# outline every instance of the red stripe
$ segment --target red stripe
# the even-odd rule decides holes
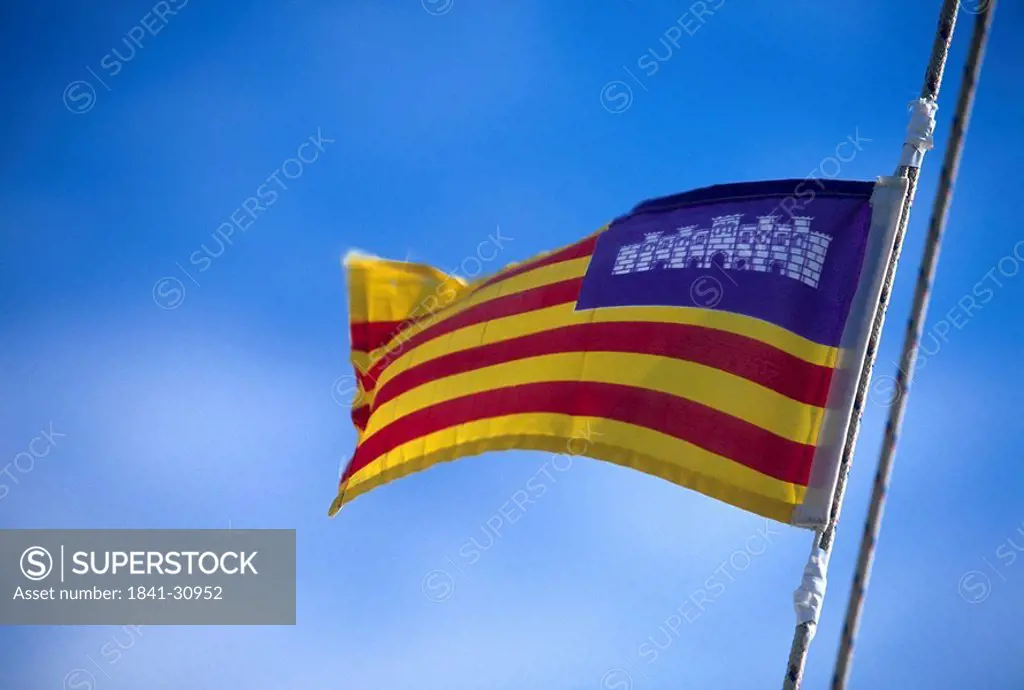
[[[359,445],[342,479],[346,480],[378,457],[405,443],[436,431],[487,418],[520,413],[549,413],[601,417],[645,427],[691,443],[708,451],[731,459],[774,479],[806,486],[814,453],[814,446],[793,442],[754,425],[709,407],[672,395],[629,386],[587,382],[554,382],[512,386],[467,396],[422,409],[393,421]]]
[[[351,343],[354,350],[369,352],[390,342],[400,329],[443,313],[448,306],[433,313],[400,321],[351,322]],[[598,238],[594,236],[548,255],[515,267],[492,277],[473,289],[473,292],[463,296],[467,297],[483,288],[499,283],[507,279],[537,268],[591,255]]]
[[[481,284],[480,289],[537,268],[592,255],[598,235],[591,237],[557,251],[553,253],[511,268],[494,276]]]
[[[351,321],[350,326],[350,337],[352,350],[369,352],[389,342],[406,321],[389,321],[363,322]]]
[[[760,341],[740,335],[694,325],[638,322],[618,322],[570,325],[448,354],[412,367],[391,379],[375,394],[374,409],[416,387],[440,378],[526,358],[568,352],[606,352],[657,355],[709,366],[744,378],[802,403],[825,407],[832,369],[807,362]]]
[[[351,413],[351,417],[354,424],[358,429],[363,430],[366,428],[370,414],[370,405],[363,405],[353,409]]]
[[[363,391],[372,391],[376,385],[376,381],[372,378],[368,372],[364,372],[359,368],[355,368],[355,375],[362,387]]]
[[[366,376],[370,383],[377,381],[385,368],[398,357],[425,342],[465,327],[574,301],[578,298],[583,279],[580,277],[496,298],[470,308],[414,334],[393,350],[373,364]]]

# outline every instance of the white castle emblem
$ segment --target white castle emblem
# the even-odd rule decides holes
[[[811,230],[811,217],[794,217],[791,224],[780,223],[778,216],[759,216],[756,223],[740,224],[741,214],[713,217],[711,228],[699,228],[695,225],[680,227],[674,235],[662,236],[661,232],[646,233],[643,242],[626,245],[619,250],[613,269],[613,276],[659,269],[717,267],[727,269],[774,273],[798,280],[814,288],[818,285],[831,237]]]

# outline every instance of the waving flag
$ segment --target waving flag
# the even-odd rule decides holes
[[[448,460],[509,448],[571,453],[573,439],[587,456],[640,470],[766,517],[811,528],[825,522],[857,380],[906,182],[885,177],[877,183],[815,180],[744,183],[711,187],[645,202],[591,237],[470,284],[426,266],[357,255],[347,256],[353,364],[360,384],[351,415],[358,432],[358,445],[342,476],[332,515],[346,502],[382,484]]]

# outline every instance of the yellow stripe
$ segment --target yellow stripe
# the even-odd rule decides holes
[[[370,291],[379,299],[378,286],[390,284],[398,277],[412,275],[415,281],[429,281],[445,283],[435,291],[441,299],[439,305],[435,304],[429,309],[416,309],[421,301],[406,297],[401,298],[402,302],[386,313],[401,313],[397,318],[386,318],[360,310],[351,312],[350,320],[362,322],[396,320],[404,320],[419,310],[419,316],[435,311],[439,312],[431,322],[439,322],[472,306],[503,295],[582,276],[585,272],[590,260],[588,256],[530,270],[512,278],[501,277],[526,265],[588,240],[589,236],[579,242],[531,257],[527,262],[510,264],[493,274],[468,283],[455,276],[449,276],[431,266],[353,255],[346,259],[346,267],[350,269],[350,291],[359,290],[362,302]],[[452,280],[460,302],[456,305],[448,282]],[[606,224],[592,235],[598,235],[606,229]],[[396,344],[397,338],[380,351]],[[485,285],[491,281],[498,281],[491,285]]]
[[[582,244],[604,232],[609,226],[606,224],[594,232],[576,242],[564,245],[555,249],[539,253],[521,262],[514,262],[507,265],[490,276],[482,278],[475,282],[474,285],[481,285],[489,281],[495,281],[502,280],[505,275],[524,266],[539,262],[551,256],[568,249]],[[590,255],[585,258],[589,261]]]
[[[409,361],[424,362],[446,353],[572,324],[635,321],[699,325],[753,338],[812,363],[833,368],[837,357],[837,348],[818,344],[767,321],[728,312],[690,307],[628,307],[575,312],[573,304],[566,304],[466,327],[444,337],[432,340],[407,352],[401,352],[410,337],[472,307],[500,297],[582,276],[589,262],[589,256],[539,268],[505,280],[471,294],[472,285],[465,295],[431,317],[406,329],[389,343],[368,355],[372,361],[397,355],[398,370],[393,362],[377,384],[377,389],[388,378],[412,364],[401,364]],[[498,331],[507,334],[502,337],[497,336]]]
[[[344,259],[349,295],[349,317],[351,322],[403,321],[415,315],[423,316],[432,310],[450,303],[467,290],[465,282],[427,265],[381,259],[351,254]]]
[[[410,337],[471,308],[504,296],[580,277],[584,274],[589,263],[590,257],[585,257],[540,267],[477,290],[470,286],[465,294],[429,318],[407,327],[387,344],[372,353],[374,360],[387,356],[391,351],[401,348]]]
[[[367,394],[369,399],[395,376],[417,365],[451,353],[565,326],[592,323],[635,322],[679,324],[703,326],[755,339],[809,362],[831,368],[835,366],[838,349],[816,344],[781,328],[757,319],[719,311],[678,307],[632,307],[603,310],[575,311],[574,306],[570,303],[469,326],[423,343],[398,356],[378,377],[373,391]]]
[[[791,521],[793,507],[803,502],[806,488],[769,477],[742,465],[665,434],[629,424],[601,418],[548,414],[517,414],[475,421],[435,432],[405,443],[367,465],[349,479],[332,507],[331,515],[344,504],[375,487],[442,462],[496,450],[523,449],[582,455],[628,467],[662,478],[746,510],[786,523]],[[562,469],[571,458],[563,458],[552,462]]]
[[[705,405],[799,443],[813,444],[817,437],[823,410],[818,407],[798,402],[767,388],[735,375],[696,363],[647,354],[592,352],[572,352],[539,356],[486,367],[438,379],[412,389],[388,401],[371,414],[363,438],[367,440],[384,427],[409,414],[446,401],[509,386],[560,381],[605,383],[632,386],[674,395]]]
[[[368,371],[372,362],[370,355],[366,352],[355,350],[351,350],[351,360],[355,368],[364,373]]]

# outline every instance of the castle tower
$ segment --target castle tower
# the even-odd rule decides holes
[[[697,225],[691,225],[678,228],[675,240],[675,245],[672,252],[670,268],[686,268],[691,249],[694,233],[697,229]]]
[[[658,269],[671,267],[671,259],[678,237],[674,235],[669,235],[658,239],[655,249],[653,261],[653,268]]]
[[[707,250],[709,239],[709,229],[699,229],[694,232],[689,253],[687,257],[687,265],[690,266],[697,261],[696,267],[705,268],[710,267],[710,263]]]
[[[805,217],[792,217],[793,222],[789,234],[789,258],[784,273],[788,277],[805,282],[804,269],[809,241],[809,219]]]
[[[621,247],[616,257],[616,260],[613,266],[612,275],[618,275],[629,274],[635,269],[641,245],[642,244],[636,243]]]
[[[757,216],[757,229],[754,241],[758,244],[768,244],[770,241],[771,234],[774,229],[777,219],[775,215]]]
[[[754,255],[754,237],[756,225],[750,223],[737,226],[737,236],[733,260],[733,264],[737,270],[760,270],[757,266]]]
[[[738,214],[732,214],[730,215],[720,216],[712,218],[712,237],[717,237],[736,234],[742,215]]]
[[[645,233],[645,237],[644,241],[640,246],[636,264],[635,271],[647,271],[654,268],[655,255],[661,238],[661,232],[655,232],[651,233]]]
[[[807,251],[809,244],[809,237],[810,217],[793,217],[793,223],[789,243],[790,249],[788,262],[785,273],[789,277],[799,280],[804,281],[803,270],[806,261]]]
[[[791,241],[793,226],[789,224],[783,223],[776,217],[771,240],[768,261],[769,271],[781,275],[789,275],[791,252]]]
[[[712,218],[712,227],[706,253],[706,260],[709,267],[716,256],[723,256],[722,268],[733,268],[739,224],[741,215],[734,214]]]
[[[753,230],[752,259],[755,270],[766,272],[771,272],[770,254],[773,234],[776,220],[776,216],[758,216]]]
[[[813,287],[817,287],[824,264],[826,254],[832,238],[819,232],[809,231],[809,236],[806,260],[802,272],[802,280]]]

